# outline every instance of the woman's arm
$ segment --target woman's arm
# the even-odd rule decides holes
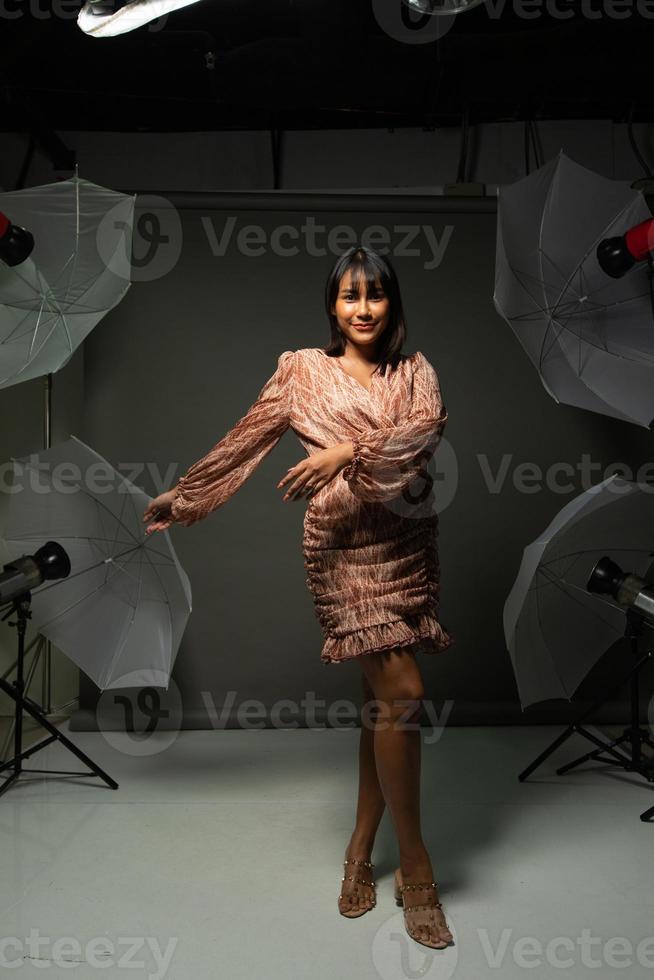
[[[184,526],[189,526],[224,504],[243,484],[264,458],[274,447],[290,424],[295,356],[293,351],[286,351],[279,356],[277,369],[265,384],[251,408],[217,444],[201,459],[191,466],[177,484],[171,507],[172,520]]]
[[[352,493],[363,500],[381,501],[398,497],[418,474],[425,463],[434,453],[440,441],[448,416],[442,399],[438,377],[433,367],[421,352],[417,352],[415,360],[411,409],[407,421],[398,426],[369,430],[356,434],[352,439],[352,462],[342,470],[342,477],[347,480]]]

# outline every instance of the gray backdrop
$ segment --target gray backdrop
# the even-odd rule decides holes
[[[136,281],[120,306],[103,320],[83,346],[83,415],[79,428],[69,428],[153,496],[171,487],[193,462],[206,453],[249,408],[283,350],[326,345],[329,334],[323,303],[324,282],[337,253],[349,244],[344,230],[339,244],[318,231],[312,244],[300,229],[310,220],[331,230],[341,225],[359,235],[374,227],[388,230],[392,258],[400,279],[409,331],[406,351],[422,350],[436,367],[450,418],[441,450],[444,475],[441,492],[449,503],[440,509],[441,619],[456,638],[448,652],[419,656],[428,695],[451,724],[555,722],[574,717],[587,700],[609,689],[614,700],[598,719],[620,718],[622,694],[614,682],[626,669],[625,651],[616,647],[583,685],[574,703],[552,701],[521,711],[502,629],[502,607],[520,564],[522,549],[583,486],[578,472],[568,492],[556,492],[544,483],[547,468],[564,461],[577,465],[587,453],[597,468],[591,482],[602,480],[609,463],[637,466],[647,459],[648,433],[624,423],[554,403],[492,302],[495,246],[495,202],[392,196],[379,200],[333,195],[202,195],[168,195],[176,210],[141,197],[137,205]],[[173,526],[170,536],[193,587],[193,609],[172,676],[182,699],[185,727],[215,727],[207,704],[219,712],[230,702],[229,725],[240,703],[254,697],[269,709],[283,698],[298,704],[311,692],[325,703],[314,712],[318,723],[339,698],[359,698],[361,670],[357,662],[325,665],[320,662],[321,632],[306,585],[301,548],[304,502],[284,503],[275,483],[305,452],[290,430],[236,495],[206,519],[189,528]],[[97,689],[82,675],[81,707],[71,727],[95,728]],[[25,442],[14,423],[2,436],[4,453],[40,448],[40,431]],[[526,494],[514,486],[515,469],[526,464],[541,468],[544,477]],[[0,393],[4,419],[25,393],[20,386]],[[508,467],[499,491],[491,492],[488,483],[502,468]],[[273,241],[283,225],[298,235]],[[445,247],[438,262],[433,255],[434,237]]]

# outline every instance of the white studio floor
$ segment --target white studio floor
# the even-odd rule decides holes
[[[407,937],[391,885],[398,854],[389,813],[385,813],[374,852],[378,905],[359,919],[347,920],[337,912],[344,852],[355,813],[358,730],[317,729],[162,733],[158,752],[142,756],[129,733],[70,733],[71,739],[121,784],[115,792],[96,778],[24,776],[0,798],[0,972],[18,977],[138,978],[180,980],[230,979],[366,980],[516,978],[580,977],[641,979],[654,975],[654,825],[639,821],[639,814],[654,804],[654,785],[635,775],[596,762],[558,777],[554,770],[591,747],[575,735],[523,784],[516,777],[563,729],[549,726],[447,727],[439,740],[423,744],[423,828],[455,946],[432,952]],[[56,743],[26,762],[33,768],[77,770],[84,767]]]

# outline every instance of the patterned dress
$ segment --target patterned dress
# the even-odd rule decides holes
[[[447,419],[436,372],[422,352],[404,356],[396,368],[372,375],[370,390],[345,371],[340,362],[319,347],[281,353],[275,373],[267,380],[253,405],[234,427],[180,479],[171,509],[172,521],[188,527],[225,503],[247,479],[290,426],[309,455],[351,438],[354,446],[353,460],[309,500],[304,519],[303,554],[308,586],[323,633],[322,663],[338,663],[364,654],[408,646],[415,652],[438,652],[450,646],[455,639],[439,621],[438,520],[431,481],[424,467],[438,445]]]

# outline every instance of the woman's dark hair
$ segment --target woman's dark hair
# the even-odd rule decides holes
[[[364,283],[368,294],[376,287],[381,286],[389,300],[389,318],[387,326],[380,338],[378,371],[384,376],[388,363],[394,370],[402,358],[401,350],[406,338],[406,326],[398,279],[391,262],[373,249],[363,246],[353,246],[337,259],[327,279],[325,290],[325,303],[331,329],[331,342],[324,350],[328,356],[341,356],[345,350],[345,339],[338,325],[337,317],[332,311],[336,303],[342,278],[349,269],[354,289],[359,291]]]

